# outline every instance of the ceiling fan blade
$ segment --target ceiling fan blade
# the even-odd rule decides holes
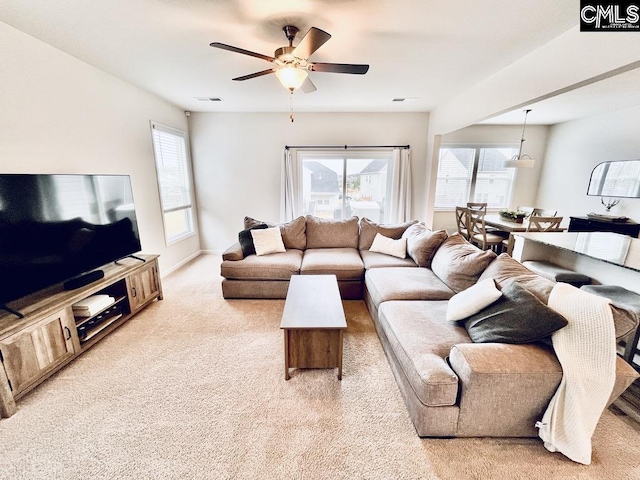
[[[243,76],[234,78],[231,80],[238,81],[243,81],[273,73],[277,70],[275,69],[270,69],[258,72],[257,72]]]
[[[258,53],[250,51],[229,45],[217,42],[214,42],[209,45],[212,47],[218,48],[229,51],[242,54],[259,58],[270,62],[274,62],[275,58]]]
[[[317,88],[313,83],[309,77],[308,76],[300,87],[304,93],[310,93],[314,92],[318,89]]]
[[[309,64],[309,69],[312,71],[334,73],[359,74],[360,75],[367,73],[370,65],[362,64],[349,64],[327,63],[320,63],[314,62]]]
[[[331,34],[312,26],[292,52],[295,57],[302,59],[307,59],[318,49],[331,38]]]

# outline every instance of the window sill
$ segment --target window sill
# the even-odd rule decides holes
[[[165,236],[165,245],[168,247],[187,239],[191,237],[196,235],[196,231],[193,231],[170,238],[166,238]]]

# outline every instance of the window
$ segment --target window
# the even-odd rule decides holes
[[[518,153],[518,148],[511,147],[464,146],[466,147],[444,147],[440,149],[436,189],[435,208],[453,208],[458,205],[464,205],[468,202],[486,202],[489,208],[509,208],[515,179],[515,169],[503,167],[504,162]]]
[[[194,233],[192,205],[191,199],[192,193],[185,133],[152,122],[152,130],[155,160],[162,208],[166,243],[171,244]]]
[[[301,153],[302,167],[302,211],[304,216],[308,214],[320,217],[340,219],[353,216],[366,217],[375,222],[388,223],[386,216],[387,209],[387,200],[390,196],[391,178],[389,174],[392,152],[370,152],[328,153]]]

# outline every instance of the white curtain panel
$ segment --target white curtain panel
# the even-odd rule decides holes
[[[282,181],[281,198],[280,221],[284,223],[300,216],[302,211],[301,207],[302,203],[301,197],[302,193],[302,178],[300,173],[301,167],[297,157],[297,152],[293,149],[285,149],[283,153],[283,159],[281,181]]]
[[[411,197],[412,193],[411,186],[411,167],[410,163],[411,153],[410,148],[394,148],[393,153],[392,170],[393,168],[389,207],[389,214],[386,220],[390,223],[397,223],[411,221]]]

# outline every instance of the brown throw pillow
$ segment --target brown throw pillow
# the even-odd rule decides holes
[[[418,222],[416,220],[399,224],[380,224],[373,222],[364,216],[360,221],[358,250],[369,250],[374,240],[377,233],[379,233],[385,237],[397,240],[401,238],[408,227]]]
[[[407,228],[401,237],[407,239],[407,252],[417,265],[421,267],[430,268],[434,254],[448,236],[447,231],[443,229],[434,232],[429,229],[422,223],[417,223]]]
[[[464,290],[477,282],[479,277],[488,265],[497,255],[491,250],[484,251],[469,243],[460,234],[456,233],[447,238],[440,246],[433,257],[431,268],[435,275],[456,293]]]
[[[502,297],[486,308],[469,317],[465,321],[465,327],[472,340],[477,343],[496,342],[514,344],[530,343],[546,339],[554,332],[566,326],[568,322],[564,317],[542,303],[524,287],[517,282],[511,282],[502,289]]]

